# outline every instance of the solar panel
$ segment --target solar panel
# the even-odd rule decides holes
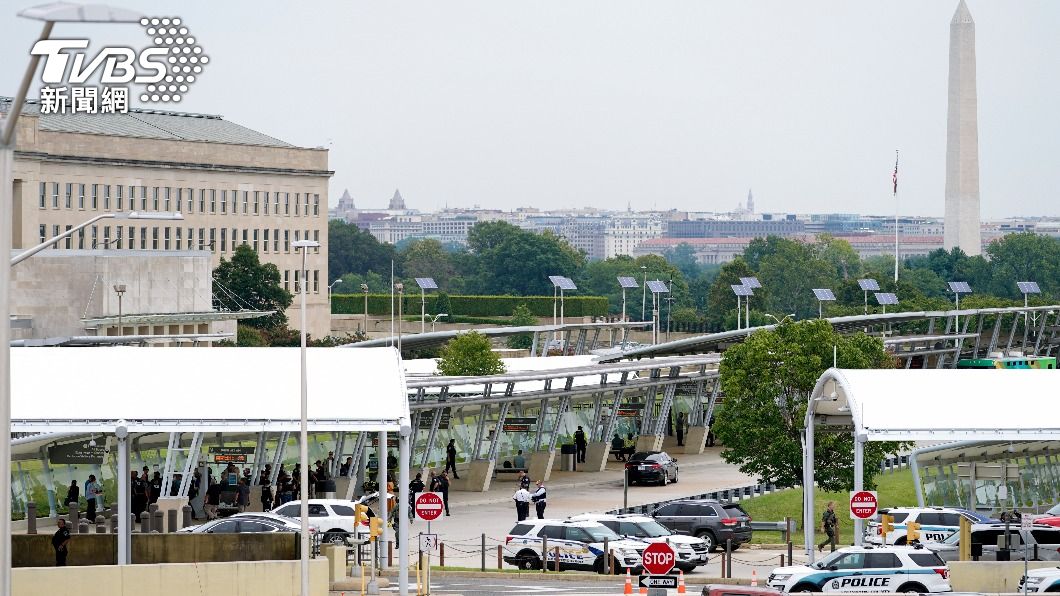
[[[757,288],[763,287],[759,280],[755,277],[741,277],[740,280],[742,285],[752,289]]]
[[[657,294],[662,293],[669,293],[669,289],[666,283],[662,281],[658,280],[647,281],[647,286],[650,291]]]
[[[753,289],[744,285],[740,284],[734,284],[730,286],[735,295],[740,296],[753,296]]]
[[[864,291],[871,291],[875,292],[880,290],[880,287],[877,281],[874,279],[868,278],[870,279],[859,279],[858,282],[860,288]]]
[[[619,276],[617,279],[622,289],[623,288],[638,288],[639,286],[634,277],[623,276]]]
[[[552,282],[554,286],[560,289],[567,290],[573,290],[577,289],[573,281],[569,278],[562,276],[555,275],[557,276],[549,276],[550,281]]]
[[[1029,281],[1024,282],[1017,282],[1018,287],[1022,294],[1040,294],[1041,292],[1040,288],[1037,282]]]
[[[971,293],[972,291],[968,283],[966,282],[947,282],[951,292],[959,294],[960,293]]]
[[[895,293],[877,292],[874,295],[878,304],[883,305],[898,305],[898,300]]]
[[[818,288],[812,290],[814,294],[819,301],[835,301],[836,297],[831,289],[823,288]]]
[[[438,289],[438,286],[433,278],[425,277],[427,278],[415,278],[415,281],[420,288],[424,290],[434,289]]]

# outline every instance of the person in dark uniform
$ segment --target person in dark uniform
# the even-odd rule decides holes
[[[520,487],[524,489],[529,490],[531,484],[531,480],[528,474],[524,471],[520,471],[518,480]]]
[[[544,513],[546,506],[546,490],[541,480],[536,483],[537,489],[531,496],[531,500],[534,502],[538,519],[544,519]]]
[[[453,472],[453,479],[459,479],[456,468],[456,454],[455,439],[450,439],[450,440],[446,448],[446,465],[443,471],[444,474],[451,469]]]
[[[268,476],[262,473],[259,483],[261,487],[261,495],[260,497],[262,505],[262,510],[266,512],[270,511],[272,509],[273,501],[273,492],[271,482]]]
[[[683,412],[678,414],[676,421],[676,428],[677,446],[683,446],[685,428],[686,422],[685,418],[685,414]]]
[[[79,510],[79,501],[80,491],[76,480],[72,480],[66,496],[65,502],[71,510],[75,511]]]
[[[163,480],[160,472],[156,471],[153,476],[150,482],[150,488],[149,486],[150,496],[149,503],[156,503],[160,497],[162,492]]]
[[[139,515],[147,509],[147,484],[146,479],[142,478],[137,472],[132,471],[130,480],[131,502],[131,511],[137,520],[141,519]]]
[[[574,435],[574,437],[576,448],[576,459],[577,463],[583,463],[586,461],[587,441],[583,427],[579,425]]]
[[[422,480],[422,473],[416,473],[415,478],[409,483],[409,494],[410,492],[409,501],[410,505],[409,510],[409,516],[410,520],[415,520],[415,513],[414,509],[417,496],[418,493],[424,491],[425,485]]]
[[[818,544],[818,551],[822,551],[825,546],[830,546],[832,552],[836,551],[838,523],[838,520],[834,510],[836,503],[835,501],[828,501],[827,507],[822,516],[822,529],[826,534],[826,538],[822,543]]]
[[[450,516],[448,499],[449,483],[447,474],[444,470],[443,473],[433,478],[431,485],[431,491],[441,493],[445,510],[445,515]]]
[[[71,534],[69,530],[66,526],[65,519],[60,517],[58,520],[58,528],[52,538],[52,544],[55,551],[56,563],[56,567],[66,566],[68,551],[68,545],[71,538]]]

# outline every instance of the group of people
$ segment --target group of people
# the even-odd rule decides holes
[[[409,516],[410,520],[415,520],[415,514],[414,509],[418,493],[423,492],[427,490],[441,494],[445,515],[450,517],[449,502],[448,496],[450,485],[448,473],[445,469],[438,475],[432,469],[429,473],[426,485],[422,478],[422,473],[416,473],[414,478],[409,485]]]
[[[547,504],[547,491],[542,480],[536,481],[536,490],[530,491],[532,481],[530,477],[526,472],[521,470],[519,473],[519,487],[513,496],[513,500],[515,504],[517,516],[517,521],[523,521],[530,516],[530,505],[532,502],[535,506],[538,519],[544,519],[544,514]]]

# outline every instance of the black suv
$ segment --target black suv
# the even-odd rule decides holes
[[[751,518],[737,503],[722,503],[716,500],[680,500],[668,503],[654,510],[650,515],[663,525],[677,533],[699,537],[706,541],[710,552],[714,552],[728,540],[732,540],[732,549],[735,550],[742,544],[750,541],[752,536]]]

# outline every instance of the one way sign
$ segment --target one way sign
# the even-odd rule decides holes
[[[639,586],[646,588],[671,588],[676,589],[678,586],[678,578],[675,576],[663,576],[643,575],[639,577]]]

